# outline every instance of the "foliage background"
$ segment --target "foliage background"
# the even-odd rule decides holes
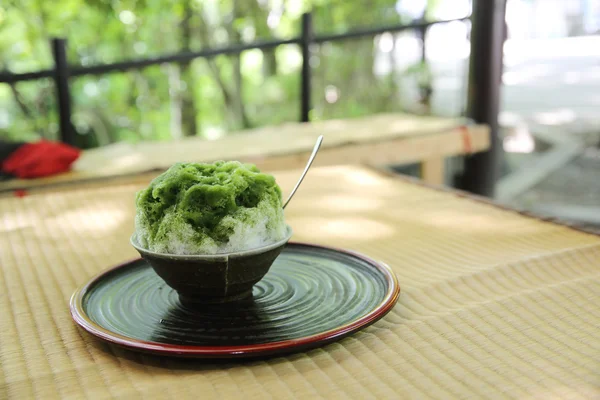
[[[4,5],[0,5],[0,68],[14,73],[53,68],[49,42],[50,37],[68,38],[68,57],[70,64],[86,66],[211,47],[222,47],[235,43],[247,43],[263,39],[293,37],[299,35],[301,14],[312,9],[316,34],[339,32],[366,27],[408,23],[415,17],[399,12],[401,2],[420,3],[416,0],[372,0],[368,1],[322,0],[10,0]],[[239,56],[221,56],[211,59],[198,59],[186,64],[164,64],[130,72],[70,78],[74,117],[79,146],[88,148],[120,141],[169,140],[191,135],[214,139],[241,129],[298,120],[301,55],[296,45],[286,45],[272,51],[250,50]],[[377,112],[403,109],[400,98],[402,81],[417,86],[427,75],[426,65],[419,64],[394,69],[383,75],[373,73],[379,37],[316,45],[311,63],[313,69],[313,120],[357,116]],[[0,85],[0,138],[15,140],[58,139],[58,125],[54,86],[50,79]],[[427,5],[420,17],[434,18],[438,0],[421,0]],[[388,57],[396,57],[392,50]]]

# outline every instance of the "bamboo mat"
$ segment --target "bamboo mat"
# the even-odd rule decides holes
[[[249,362],[215,362],[167,359],[136,354],[101,343],[73,326],[67,304],[73,290],[103,269],[137,256],[127,242],[133,226],[133,193],[150,180],[149,176],[109,186],[88,184],[59,191],[39,191],[22,198],[0,198],[0,399],[209,398],[287,399],[340,398],[372,399],[423,398],[600,399],[600,238],[564,226],[538,220],[452,193],[430,189],[360,167],[341,166],[313,169],[285,213],[295,232],[295,239],[350,248],[390,264],[397,274],[402,290],[398,305],[382,321],[340,342],[305,353]],[[294,183],[296,171],[275,174],[286,193]]]

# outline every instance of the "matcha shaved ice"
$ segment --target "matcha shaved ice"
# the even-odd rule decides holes
[[[270,244],[283,239],[287,231],[283,212],[281,191],[273,176],[261,172],[256,166],[233,161],[211,163],[178,163],[154,179],[149,186],[136,194],[136,207],[135,230],[139,244],[149,250],[156,252],[174,254],[213,254],[246,250]]]

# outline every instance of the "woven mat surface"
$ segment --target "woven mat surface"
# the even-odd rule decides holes
[[[69,315],[68,300],[73,291],[101,270],[138,256],[127,242],[133,227],[133,194],[151,179],[147,176],[109,186],[90,185],[34,192],[24,198],[0,197],[0,399],[204,398],[307,398],[395,399],[400,398],[512,398],[525,399],[600,398],[600,238],[552,223],[536,220],[452,193],[438,191],[393,178],[367,168],[342,166],[313,169],[285,213],[298,239],[357,250],[391,265],[397,274],[402,290],[397,306],[385,318],[369,328],[339,342],[305,353],[251,362],[178,360],[141,355],[103,344],[76,328]],[[276,176],[287,194],[298,174],[287,171]]]

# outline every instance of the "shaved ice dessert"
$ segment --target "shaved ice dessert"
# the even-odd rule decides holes
[[[261,247],[277,242],[285,238],[287,233],[282,204],[282,193],[273,176],[261,172],[256,166],[235,161],[219,161],[214,163],[177,163],[153,180],[147,187],[136,194],[135,234],[139,245],[153,252],[188,255],[205,255],[243,251]]]

